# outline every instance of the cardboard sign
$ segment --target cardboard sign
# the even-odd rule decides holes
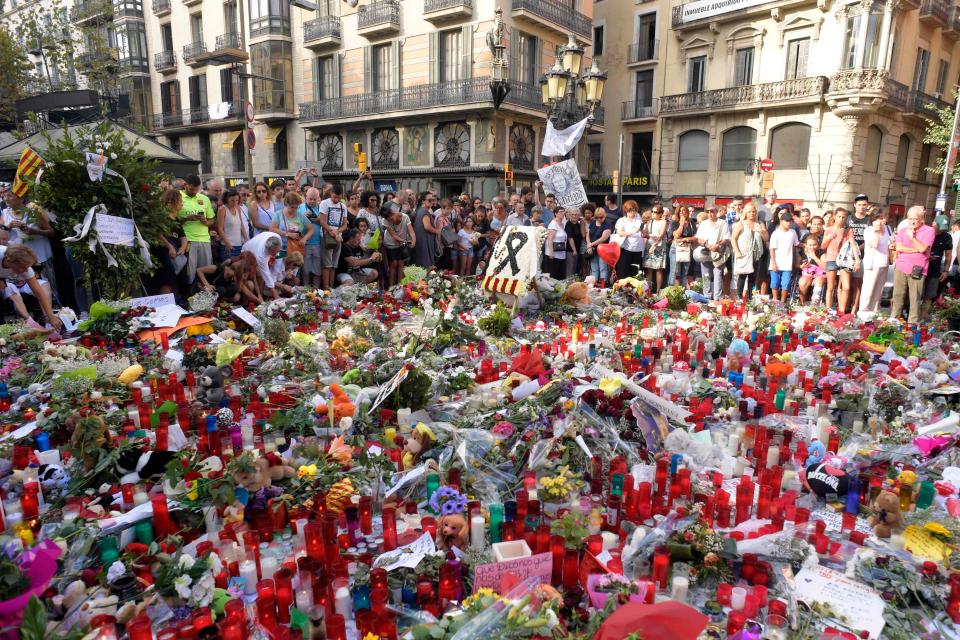
[[[849,626],[854,629],[869,631],[870,638],[879,638],[885,623],[883,617],[885,604],[879,593],[866,585],[847,577],[841,573],[822,566],[811,569],[804,568],[794,577],[796,599],[809,603],[818,602],[830,605],[836,613],[845,617]]]
[[[101,213],[96,213],[95,227],[100,241],[106,244],[134,247],[134,223],[132,219],[124,218]]]
[[[231,312],[255,331],[260,329],[261,324],[259,320],[244,308],[243,307],[233,308]]]
[[[579,171],[574,159],[568,159],[538,170],[538,175],[543,185],[544,194],[554,194],[557,204],[566,208],[579,206],[584,204],[588,201]]]
[[[177,304],[173,293],[150,296],[129,299],[129,307],[135,307],[139,306],[148,307],[156,309],[164,306]]]
[[[521,226],[507,226],[502,231],[493,249],[482,286],[487,291],[518,296],[526,292],[528,282],[534,279],[540,273],[541,252],[547,233],[543,227]]]
[[[507,561],[476,566],[475,571],[473,585],[474,592],[481,588],[489,588],[499,593],[503,576],[510,573],[521,581],[531,577],[539,577],[542,583],[549,583],[552,575],[552,553],[542,553],[531,556]]]

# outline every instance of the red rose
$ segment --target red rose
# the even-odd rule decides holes
[[[151,188],[150,184],[146,183],[142,183],[141,187],[141,191],[144,193],[148,193],[149,192]]]

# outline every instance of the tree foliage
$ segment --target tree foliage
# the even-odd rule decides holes
[[[4,25],[0,25],[0,69],[4,69],[0,76],[0,120],[7,121],[12,121],[15,115],[14,102],[26,96],[26,88],[29,78],[30,64],[25,52]]]
[[[56,216],[55,228],[65,237],[74,236],[91,207],[102,202],[110,215],[130,218],[131,213],[144,240],[151,245],[162,244],[161,236],[173,223],[162,204],[156,162],[148,158],[138,145],[130,145],[120,129],[107,120],[94,125],[77,128],[73,133],[67,128],[56,141],[44,131],[49,147],[42,153],[47,166],[40,182],[31,192],[32,199]],[[119,266],[110,267],[102,250],[95,245],[91,252],[87,240],[96,237],[96,227],[92,224],[86,239],[72,244],[72,255],[83,265],[88,282],[94,278],[106,299],[118,299],[139,289],[141,275],[150,273],[136,248],[114,245],[108,247]],[[105,174],[101,182],[93,182],[88,178],[85,152],[102,153],[106,160],[106,166],[126,178],[130,191],[129,198],[121,178]]]
[[[927,125],[924,135],[923,142],[932,145],[941,151],[936,162],[933,166],[924,168],[929,176],[942,175],[946,167],[946,154],[953,132],[954,106],[952,105],[936,109],[937,116],[935,120],[927,119]],[[953,175],[947,178],[952,179]]]

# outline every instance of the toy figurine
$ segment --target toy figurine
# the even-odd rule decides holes
[[[419,422],[408,437],[404,445],[404,451],[402,460],[404,469],[408,470],[412,468],[419,462],[423,455],[436,441],[436,436],[432,430],[425,424]]]
[[[826,454],[826,447],[820,440],[813,440],[808,447],[808,456],[805,462],[805,466],[809,467],[822,461]]]
[[[899,495],[883,489],[874,501],[872,506],[874,513],[869,519],[869,524],[873,527],[875,535],[880,538],[889,538],[893,530],[903,524],[903,518],[901,513]]]
[[[468,530],[466,518],[460,514],[443,515],[438,521],[436,539],[437,546],[445,550],[449,550],[454,546],[462,550],[467,549],[468,534]]]

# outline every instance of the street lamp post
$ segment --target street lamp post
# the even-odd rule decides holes
[[[588,131],[594,120],[596,109],[599,105],[608,73],[599,70],[595,59],[588,70],[582,70],[584,50],[571,35],[567,44],[559,50],[556,63],[540,78],[541,97],[543,105],[547,108],[547,118],[553,122],[556,128],[563,129],[587,118]]]

